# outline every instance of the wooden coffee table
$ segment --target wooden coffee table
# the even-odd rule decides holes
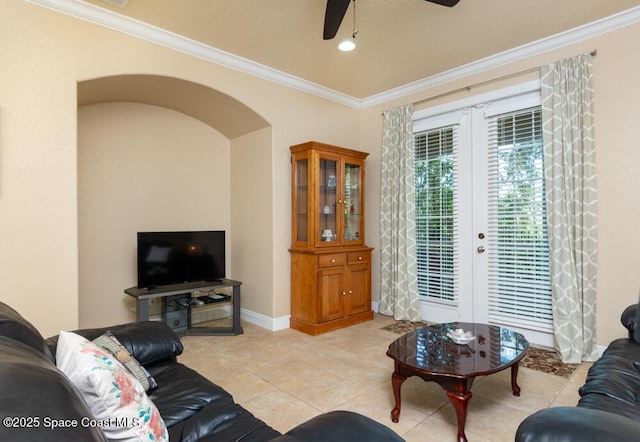
[[[472,394],[470,390],[476,377],[492,374],[511,367],[511,384],[513,395],[519,396],[521,391],[517,383],[518,363],[528,348],[528,343],[523,335],[503,327],[472,323],[456,322],[452,323],[429,325],[408,333],[391,343],[386,354],[394,360],[395,367],[392,376],[392,386],[395,399],[395,406],[391,412],[392,422],[398,422],[401,409],[401,386],[408,377],[417,376],[428,382],[432,381],[438,383],[445,391],[456,412],[458,425],[458,441],[467,441],[464,431],[468,404]],[[477,337],[467,345],[458,345],[446,336],[447,331],[459,328],[470,331]]]

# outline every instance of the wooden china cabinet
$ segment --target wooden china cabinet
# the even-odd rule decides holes
[[[371,248],[365,245],[365,219],[364,186],[366,153],[313,141],[290,147],[292,158],[292,245],[290,249],[291,257],[291,328],[313,335],[317,335],[372,319],[371,300]]]

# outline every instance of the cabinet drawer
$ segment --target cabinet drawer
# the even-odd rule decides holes
[[[369,251],[362,251],[358,252],[349,252],[347,256],[347,262],[348,264],[352,264],[362,262],[370,262],[371,252]]]
[[[340,253],[338,254],[319,255],[318,260],[318,267],[326,267],[345,266],[345,253]]]

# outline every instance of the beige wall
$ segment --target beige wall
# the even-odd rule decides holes
[[[78,108],[78,198],[80,327],[87,327],[112,324],[136,319],[129,309],[135,302],[122,291],[137,284],[136,261],[136,233],[140,231],[224,230],[231,236],[230,207],[230,142],[218,132],[201,122],[178,112],[164,108],[134,103],[102,103]],[[234,274],[228,264],[229,275]]]
[[[180,78],[210,87],[235,98],[257,112],[271,124],[271,134],[257,133],[251,141],[238,140],[239,156],[246,155],[249,143],[258,139],[262,146],[269,137],[268,152],[260,152],[266,177],[271,176],[272,183],[256,183],[261,190],[272,186],[271,202],[260,200],[263,207],[267,204],[266,223],[254,216],[255,223],[271,231],[271,250],[245,250],[253,264],[259,255],[260,269],[272,267],[269,284],[263,284],[261,273],[243,272],[247,305],[254,305],[260,315],[287,315],[289,307],[290,177],[289,146],[313,139],[358,148],[358,111],[299,91],[232,70],[18,0],[5,0],[0,18],[0,220],[0,299],[18,309],[46,335],[79,326],[79,306],[77,162],[77,125],[76,86],[79,81],[121,74],[149,74]],[[113,289],[116,299],[103,313],[105,317],[127,319],[120,293],[131,282],[131,269],[124,269],[112,279],[119,281]],[[251,195],[235,194],[228,197],[251,202]],[[244,257],[232,254],[230,262],[244,262]],[[239,206],[240,214],[247,213],[246,207]],[[271,304],[262,311],[264,300]],[[82,325],[90,325],[83,317]]]
[[[598,179],[598,208],[599,226],[597,322],[597,343],[604,346],[617,337],[625,336],[625,331],[619,323],[620,314],[625,307],[637,301],[640,284],[640,231],[637,227],[640,216],[640,174],[637,166],[640,162],[640,89],[637,84],[640,77],[640,59],[637,55],[637,43],[640,39],[640,23],[541,55],[516,62],[497,69],[424,91],[408,97],[364,110],[361,115],[361,143],[370,147],[373,153],[369,159],[367,207],[375,207],[379,200],[380,186],[375,174],[379,171],[382,124],[381,111],[400,105],[421,100],[484,81],[519,72],[564,58],[597,49],[597,55],[594,60],[595,88],[595,113]],[[523,76],[418,105],[416,110],[464,98],[470,94],[482,93],[540,76],[534,73]],[[379,247],[379,222],[374,211],[368,210],[367,238],[371,246]],[[374,292],[379,294],[379,273],[376,269],[372,283]],[[375,255],[374,270],[379,266],[379,255]]]
[[[266,128],[232,140],[231,157],[231,173],[232,193],[231,210],[234,233],[232,241],[234,278],[243,281],[242,292],[242,307],[246,310],[272,318],[277,317],[273,294],[274,261],[273,256],[274,245],[273,240],[273,198],[271,158],[272,130]]]
[[[72,21],[64,18],[55,19],[56,27],[42,26],[52,14],[44,9],[14,2],[3,3],[0,15],[0,300],[7,302],[40,327],[43,333],[50,334],[77,324],[78,309],[77,246],[76,150],[75,58],[72,33],[68,31]]]
[[[407,97],[362,110],[352,109],[192,57],[17,0],[5,0],[0,20],[0,299],[16,307],[47,335],[79,325],[78,256],[76,82],[119,74],[149,74],[176,77],[208,86],[238,99],[270,122],[272,128],[230,141],[231,170],[243,168],[232,160],[249,161],[248,170],[262,170],[256,160],[267,162],[259,178],[270,179],[271,195],[257,203],[269,215],[264,223],[256,213],[253,218],[260,230],[252,231],[246,222],[254,198],[245,182],[230,178],[231,196],[229,222],[241,224],[243,233],[260,239],[257,244],[241,237],[234,226],[232,242],[252,258],[231,253],[232,270],[242,277],[247,294],[246,302],[260,314],[277,318],[289,312],[290,178],[288,146],[313,139],[369,152],[367,175],[367,243],[378,248],[379,219],[376,215],[379,199],[380,143],[382,125],[381,110],[597,48],[599,52],[595,60],[600,230],[598,316],[598,343],[602,345],[624,332],[618,324],[620,309],[637,300],[639,282],[636,269],[640,251],[640,233],[635,227],[640,214],[640,179],[634,169],[638,161],[640,97],[636,83],[640,67],[634,43],[640,40],[640,25],[630,26],[601,36]],[[379,250],[374,251],[373,296],[379,298]],[[113,318],[122,311],[122,300],[108,307]],[[130,269],[117,275],[112,278],[130,282]],[[255,157],[250,154],[255,145],[269,146]],[[497,84],[471,91],[478,94],[502,85]],[[257,273],[246,262],[261,264]],[[271,238],[261,235],[270,229]]]

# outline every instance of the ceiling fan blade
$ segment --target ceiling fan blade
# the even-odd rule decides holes
[[[425,0],[427,1],[441,5],[449,7],[453,7],[454,6],[460,1],[458,0]]]
[[[325,40],[329,40],[335,37],[350,3],[352,0],[327,0],[324,25],[323,38]]]

